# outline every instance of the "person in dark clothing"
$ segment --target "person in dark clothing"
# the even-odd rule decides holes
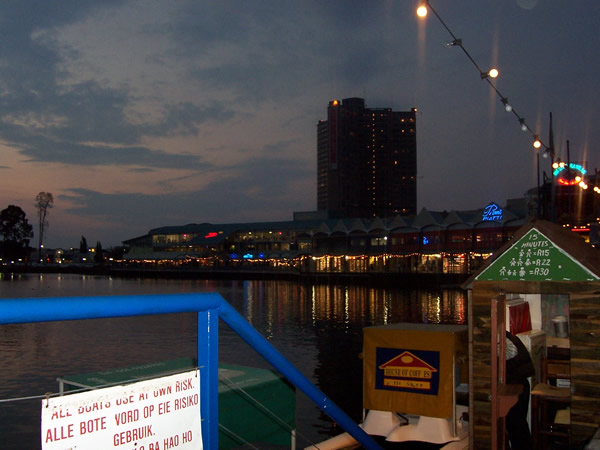
[[[530,386],[528,378],[535,375],[535,368],[529,352],[520,339],[507,331],[506,334],[506,384],[518,384],[523,386],[523,390],[519,397],[517,402],[510,410],[506,417],[506,427],[509,438],[511,450],[531,449],[531,434],[527,420],[530,392]]]

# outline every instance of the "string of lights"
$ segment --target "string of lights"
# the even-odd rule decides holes
[[[522,117],[508,101],[508,98],[501,93],[492,81],[500,74],[496,68],[484,72],[464,46],[461,39],[456,36],[433,7],[431,5],[429,0],[422,0],[417,10],[417,15],[422,18],[426,17],[429,10],[433,13],[448,32],[453,39],[445,44],[448,47],[459,47],[476,68],[482,80],[486,81],[498,96],[506,111],[513,114],[517,119],[520,125],[522,131],[531,133],[533,140],[533,146],[536,150],[542,147],[546,150],[545,157],[547,152],[553,156],[554,150],[551,142],[549,146],[545,145],[540,139],[538,134],[534,132],[527,123],[524,117]]]

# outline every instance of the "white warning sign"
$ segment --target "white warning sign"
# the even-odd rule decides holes
[[[171,449],[202,450],[200,406],[200,374],[198,369],[193,371],[120,386],[100,389],[43,400],[41,411],[41,441],[43,450],[91,449],[148,450],[167,450]]]

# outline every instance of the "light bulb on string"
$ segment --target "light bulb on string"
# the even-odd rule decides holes
[[[481,72],[481,74],[480,74],[482,79],[491,78],[495,79],[496,78],[498,77],[499,73],[499,71],[495,68],[493,68],[486,72]]]
[[[417,15],[423,19],[428,15],[429,9],[434,14],[442,25],[448,32],[453,40],[445,43],[446,47],[458,46],[477,69],[481,79],[487,81],[491,87],[496,93],[503,104],[506,111],[511,112],[519,119],[521,131],[528,131],[533,135],[534,139],[533,146],[537,149],[543,147],[547,150],[550,148],[543,144],[538,135],[535,135],[531,129],[508,102],[507,98],[503,96],[494,83],[490,79],[498,77],[499,73],[497,69],[493,68],[486,72],[484,72],[462,44],[462,40],[456,37],[456,36],[431,4],[429,0],[421,0],[419,7],[417,9]],[[543,157],[548,157],[545,153]]]
[[[527,132],[528,128],[524,118],[520,118],[519,121],[521,125],[521,130],[525,132],[526,130]]]

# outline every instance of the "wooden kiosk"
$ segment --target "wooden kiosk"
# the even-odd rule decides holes
[[[470,448],[485,449],[503,449],[505,441],[505,415],[516,400],[518,389],[505,383],[505,328],[517,335],[528,345],[536,367],[536,376],[530,379],[534,408],[530,408],[530,423],[535,432],[534,443],[538,448],[551,448],[549,441],[562,438],[562,448],[583,448],[600,428],[600,250],[585,243],[581,237],[553,223],[542,221],[534,221],[522,227],[511,240],[486,261],[485,265],[462,286],[469,291],[468,315],[469,331],[469,383]],[[538,402],[546,391],[560,398],[563,407],[555,413],[550,406]],[[556,380],[549,380],[549,368],[553,361],[559,361],[563,368]],[[539,426],[542,416],[549,424],[547,430]]]

